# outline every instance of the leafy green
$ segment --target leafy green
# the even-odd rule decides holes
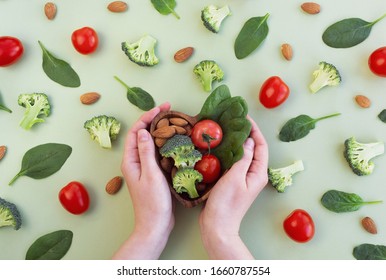
[[[315,119],[307,115],[300,115],[287,121],[282,128],[279,134],[279,139],[284,142],[296,141],[308,135],[311,130],[315,128],[315,124],[319,121],[328,118],[340,115],[340,113],[336,113],[331,115],[326,116]]]
[[[378,115],[378,117],[382,122],[386,123],[386,109],[383,109]]]
[[[350,18],[342,20],[333,24],[326,29],[322,35],[322,39],[326,45],[335,48],[349,48],[359,44],[366,40],[370,34],[372,28],[375,24],[381,20],[386,17],[386,14],[372,22],[368,22],[362,19],[358,18]]]
[[[386,260],[386,246],[382,245],[378,245],[370,244],[365,243],[357,246],[353,249],[353,256],[358,260]]]
[[[264,41],[268,34],[269,30],[267,22],[269,16],[268,12],[265,16],[261,17],[253,17],[246,21],[246,22],[239,33],[235,41],[234,48],[235,54],[238,59],[242,59],[248,56]]]
[[[53,81],[66,87],[79,87],[81,84],[80,79],[78,75],[75,71],[68,63],[63,60],[57,58],[48,51],[40,41],[38,41],[43,53],[43,61],[42,66],[44,71],[49,78]]]
[[[163,15],[167,15],[172,14],[178,19],[180,19],[180,16],[175,12],[176,2],[175,0],[151,0],[151,2],[156,10],[161,14]]]
[[[59,230],[54,232],[49,233],[38,238],[29,248],[26,254],[26,260],[61,260],[68,251],[71,246],[73,237],[72,231],[68,230]]]
[[[10,109],[2,103],[2,100],[0,95],[0,110],[6,111],[7,112],[12,113],[12,110]]]
[[[151,109],[155,106],[155,102],[153,98],[149,93],[142,89],[138,87],[130,87],[126,84],[120,79],[116,76],[113,77],[124,86],[127,90],[127,98],[132,104],[136,106],[142,110],[147,111]]]
[[[27,151],[23,157],[20,171],[16,175],[9,183],[11,186],[20,176],[27,176],[34,179],[40,179],[45,178],[57,172],[63,166],[65,162],[72,152],[72,148],[68,145],[55,143],[49,143],[45,144],[39,145]]]
[[[346,212],[351,212],[359,210],[363,205],[370,204],[375,204],[382,203],[382,201],[365,201],[358,195],[354,193],[349,193],[336,190],[330,190],[322,195],[321,201],[322,205],[329,210],[337,213]]]

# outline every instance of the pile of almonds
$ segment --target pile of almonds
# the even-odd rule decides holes
[[[176,134],[185,135],[190,136],[192,127],[186,119],[179,117],[172,117],[170,118],[166,117],[159,120],[154,131],[152,133],[155,143],[158,148],[161,148],[169,138],[173,137]]]

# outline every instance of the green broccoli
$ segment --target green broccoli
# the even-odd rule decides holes
[[[5,200],[0,197],[0,227],[11,226],[16,230],[17,230],[21,227],[22,223],[21,215],[20,214],[15,204],[12,203]]]
[[[195,150],[194,144],[189,136],[177,134],[167,140],[165,144],[161,147],[159,151],[162,156],[167,157],[173,158],[174,164],[177,168],[186,167],[194,167],[195,163],[202,158],[202,154],[197,150]]]
[[[182,169],[178,169],[172,180],[173,186],[177,193],[181,193],[186,192],[188,193],[189,197],[193,199],[198,197],[199,196],[196,188],[196,183],[202,181],[203,177],[201,173],[192,168],[180,168]]]
[[[106,148],[108,149],[112,147],[111,141],[116,139],[119,133],[120,129],[120,123],[115,117],[103,115],[101,115],[91,118],[93,119],[88,120],[84,123],[84,127],[89,133],[92,139],[98,142],[102,148]]]
[[[268,177],[269,181],[274,188],[280,193],[282,193],[285,191],[286,187],[292,185],[292,177],[294,174],[304,170],[304,168],[302,160],[297,160],[292,164],[288,166],[276,169],[268,168]]]
[[[319,63],[319,68],[313,72],[313,80],[309,87],[312,93],[316,93],[317,92],[321,89],[326,86],[336,86],[340,84],[342,79],[338,70],[335,66],[329,63],[323,61]]]
[[[216,62],[212,60],[203,60],[194,67],[193,71],[196,76],[201,82],[203,86],[203,88],[206,92],[210,92],[212,89],[212,83],[215,81],[222,81],[224,76],[224,72],[222,70]]]
[[[123,51],[128,57],[132,61],[137,64],[141,66],[153,66],[159,63],[159,60],[155,54],[155,48],[157,41],[156,39],[149,35],[145,35],[134,43],[122,42],[121,46]]]
[[[43,116],[48,117],[51,111],[51,107],[47,95],[43,93],[33,93],[29,94],[20,94],[18,98],[18,105],[22,106],[22,107],[26,108],[23,118],[20,123],[21,127],[27,130],[31,129],[34,124],[44,122]]]
[[[225,7],[220,8],[214,5],[207,5],[201,12],[201,18],[205,27],[214,33],[218,33],[220,29],[222,21],[228,16],[232,14],[231,13],[228,5],[223,6]]]
[[[375,157],[384,153],[384,142],[365,143],[361,143],[357,142],[355,138],[352,137],[345,140],[344,145],[344,156],[354,173],[359,176],[368,175],[372,173],[375,166],[371,159]]]

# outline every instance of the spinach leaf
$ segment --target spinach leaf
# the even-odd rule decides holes
[[[382,110],[378,115],[378,117],[382,122],[386,123],[386,109]]]
[[[369,204],[373,204],[382,203],[382,201],[365,201],[358,195],[354,193],[349,193],[336,190],[330,190],[322,195],[321,201],[322,205],[329,210],[337,213],[346,212],[351,212],[359,210],[363,205]]]
[[[314,119],[307,115],[300,115],[287,121],[282,128],[279,134],[279,139],[284,142],[296,141],[308,135],[311,130],[315,128],[315,124],[319,121],[328,118],[340,115],[340,113],[336,113],[334,114]]]
[[[220,109],[219,111],[218,105],[225,100],[231,97],[231,95],[229,89],[226,85],[220,85],[208,96],[203,105],[199,114],[198,113],[198,117],[200,120],[202,119],[217,118],[216,115],[217,117],[220,113]]]
[[[178,19],[180,19],[180,16],[175,12],[176,2],[175,0],[151,0],[151,2],[156,10],[161,14],[163,15],[167,15],[172,14]]]
[[[8,107],[3,104],[2,105],[2,100],[0,95],[0,110],[6,111],[7,112],[12,113],[12,110],[8,108]]]
[[[249,55],[264,41],[268,34],[269,30],[267,22],[269,16],[268,12],[265,16],[261,17],[253,17],[248,20],[244,25],[238,35],[235,41],[234,48],[235,54],[238,59],[243,59]]]
[[[42,66],[44,71],[49,78],[53,81],[66,87],[74,87],[72,88],[79,87],[81,84],[80,79],[78,75],[75,71],[68,63],[63,60],[57,58],[50,53],[44,46],[40,41],[38,41],[43,53],[43,61]]]
[[[59,230],[42,236],[37,239],[28,249],[26,255],[26,260],[59,260],[63,258],[63,257],[68,251],[71,246],[73,237],[72,231],[68,230]]]
[[[153,98],[149,93],[142,89],[138,87],[130,87],[126,84],[120,79],[116,76],[113,77],[124,86],[127,90],[127,98],[132,104],[136,106],[142,110],[147,111],[155,107],[155,102]]]
[[[50,143],[46,143],[32,148],[26,152],[22,160],[22,165],[20,171],[16,175],[9,183],[11,186],[20,176],[27,176],[34,179],[40,179],[45,178],[57,172],[63,166],[65,162],[72,152],[72,148],[69,146],[64,144]]]
[[[377,245],[369,244],[365,243],[357,246],[353,249],[353,256],[358,260],[386,260],[386,246],[382,245]]]
[[[368,38],[370,34],[372,27],[386,16],[386,14],[372,22],[368,22],[362,19],[358,18],[350,18],[342,20],[333,24],[326,29],[322,35],[322,39],[326,45],[335,48],[349,48],[359,44]]]

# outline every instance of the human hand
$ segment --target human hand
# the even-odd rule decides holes
[[[239,237],[239,230],[242,219],[259,193],[266,185],[268,181],[267,171],[268,165],[268,146],[262,134],[254,121],[248,117],[252,125],[251,134],[244,144],[244,156],[230,168],[219,180],[213,188],[204,206],[199,218],[200,227],[202,239],[210,258],[217,259],[249,259],[254,258]]]

